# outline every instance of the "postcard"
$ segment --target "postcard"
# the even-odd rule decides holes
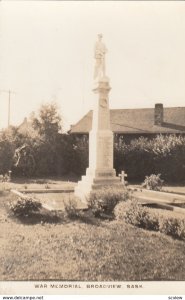
[[[0,210],[0,294],[13,296],[29,295],[41,300],[43,296],[76,295],[100,295],[149,296],[183,297],[185,293],[185,104],[185,38],[185,1],[0,1]]]

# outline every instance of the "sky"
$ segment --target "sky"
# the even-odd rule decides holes
[[[155,103],[163,103],[165,107],[185,106],[185,6],[185,1],[0,1],[0,128],[6,127],[8,120],[8,91],[11,91],[11,104],[10,123],[17,126],[33,111],[37,111],[42,104],[54,101],[59,105],[64,124],[64,130],[68,130],[71,124],[75,124],[84,114],[90,110],[97,99],[97,95],[93,94],[94,48],[98,33],[102,33],[104,42],[108,50],[106,57],[106,65],[107,75],[110,79],[111,90],[110,95],[110,108],[145,108],[154,107]]]

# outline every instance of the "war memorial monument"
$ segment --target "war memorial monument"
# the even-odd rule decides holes
[[[113,187],[111,186],[119,187],[123,186],[117,176],[115,171],[113,167],[113,133],[111,130],[110,121],[109,98],[109,93],[111,89],[109,79],[106,75],[105,61],[105,57],[107,50],[106,46],[102,41],[102,34],[98,34],[98,39],[95,45],[94,55],[95,59],[94,80],[94,85],[93,92],[95,93],[96,97],[94,104],[93,112],[92,129],[89,134],[89,168],[87,168],[85,176],[82,176],[82,180],[78,182],[78,184],[75,190],[75,195],[79,197],[85,202],[86,197],[92,190],[99,189],[105,187]]]

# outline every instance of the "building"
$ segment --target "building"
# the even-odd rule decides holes
[[[163,104],[159,103],[155,104],[155,108],[131,109],[114,109],[110,110],[110,116],[111,128],[115,136],[118,140],[121,136],[126,140],[128,140],[142,136],[150,138],[154,137],[159,134],[168,134],[185,135],[185,107],[174,107],[164,108]],[[81,120],[74,125],[71,126],[70,133],[79,136],[88,135],[88,134],[92,127],[92,118],[93,112],[89,111]]]

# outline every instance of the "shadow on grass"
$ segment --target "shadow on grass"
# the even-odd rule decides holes
[[[64,213],[60,213],[53,211],[52,212],[46,211],[42,211],[38,212],[33,212],[28,215],[20,216],[12,216],[12,218],[20,223],[27,225],[44,224],[44,223],[55,224],[62,224],[67,223],[67,220],[65,218]]]
[[[86,210],[84,211],[80,211],[75,218],[75,220],[81,223],[84,223],[89,225],[98,226],[102,225],[100,220],[96,218],[95,217],[92,213],[91,211]]]
[[[10,191],[8,190],[0,190],[0,197],[7,197],[9,195]]]
[[[44,223],[51,224],[65,224],[75,222],[83,223],[88,225],[95,226],[103,226],[102,221],[103,220],[105,220],[105,218],[99,217],[95,217],[92,212],[92,211],[85,210],[81,210],[75,215],[70,215],[72,216],[66,215],[67,214],[63,211],[47,211],[46,209],[42,209],[38,212],[33,212],[26,216],[17,216],[9,215],[14,221],[27,225],[32,225],[39,224],[43,225]]]
[[[91,209],[83,209],[77,213],[77,215],[69,219],[73,220],[90,225],[97,226],[105,227],[103,221],[111,221],[115,219],[114,215],[112,214],[102,214],[104,213],[98,214],[98,215],[94,213]]]

